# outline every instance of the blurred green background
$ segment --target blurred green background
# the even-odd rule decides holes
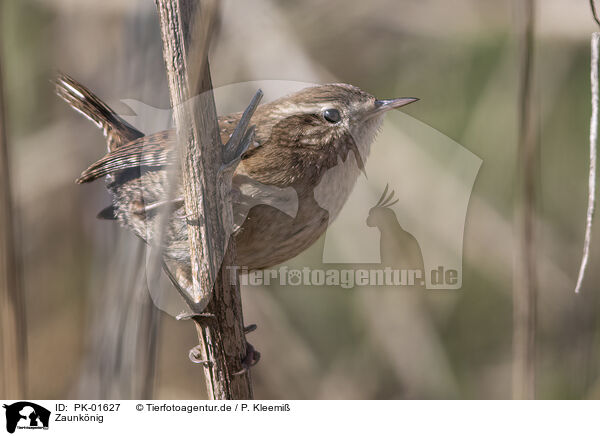
[[[333,81],[351,83],[377,96],[417,96],[423,100],[404,111],[452,138],[483,160],[469,206],[465,228],[462,290],[456,291],[416,291],[391,289],[271,287],[243,290],[245,319],[260,326],[249,338],[263,356],[252,372],[257,399],[333,399],[444,398],[482,399],[511,398],[513,257],[517,245],[513,230],[518,122],[520,0],[428,0],[322,1],[230,0],[223,2],[221,24],[210,54],[214,86],[269,79],[325,83]],[[12,177],[24,278],[28,338],[27,398],[132,398],[151,395],[157,398],[188,399],[206,396],[202,369],[189,362],[186,351],[197,343],[193,326],[152,310],[132,259],[143,258],[143,249],[135,238],[114,223],[96,220],[94,215],[110,201],[102,182],[78,187],[73,179],[105,151],[101,132],[55,97],[50,81],[57,70],[65,71],[91,88],[119,113],[131,113],[119,99],[134,99],[162,109],[170,107],[155,4],[147,0],[3,0],[0,23]],[[595,232],[588,274],[580,295],[573,293],[582,248],[587,194],[588,139],[590,111],[590,34],[598,30],[586,0],[546,0],[537,2],[534,50],[534,105],[540,142],[536,257],[539,274],[537,337],[537,398],[600,398],[599,232]],[[309,265],[321,256],[322,240],[290,264]],[[157,340],[150,348],[139,338],[156,334]]]

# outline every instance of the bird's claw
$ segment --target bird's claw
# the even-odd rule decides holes
[[[250,120],[251,119],[263,96],[263,92],[259,89],[255,94],[240,119],[229,139],[224,146],[223,155],[223,162],[225,166],[241,159],[241,156],[246,152],[253,141],[254,127],[248,128]]]
[[[255,126],[250,126],[247,130],[237,147],[228,153],[224,153],[223,163],[219,170],[219,174],[222,175],[233,173],[241,160],[243,155],[249,150],[258,145],[255,141]]]

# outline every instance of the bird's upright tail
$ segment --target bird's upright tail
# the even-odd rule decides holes
[[[108,147],[109,151],[113,151],[123,145],[145,135],[120,117],[109,107],[88,89],[84,86],[69,76],[63,73],[59,73],[55,81],[56,93],[72,107],[92,121],[99,127],[103,129],[104,134],[107,139]]]

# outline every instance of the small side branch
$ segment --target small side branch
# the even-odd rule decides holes
[[[597,10],[595,4],[595,0],[590,0],[590,4],[593,17],[596,23],[600,26],[600,20],[598,17]]]

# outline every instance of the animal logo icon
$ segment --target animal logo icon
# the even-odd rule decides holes
[[[423,264],[423,258],[420,246],[416,238],[402,227],[392,207],[400,200],[396,198],[394,189],[388,195],[389,183],[385,188],[379,200],[370,210],[365,224],[370,227],[376,227],[380,233],[380,246],[381,264],[384,266],[389,266],[396,269],[421,271],[421,278],[423,278],[424,265]]]
[[[14,433],[17,428],[22,429],[48,429],[51,411],[35,403],[25,401],[21,401],[8,405],[4,404],[6,419],[6,428],[8,433]]]

